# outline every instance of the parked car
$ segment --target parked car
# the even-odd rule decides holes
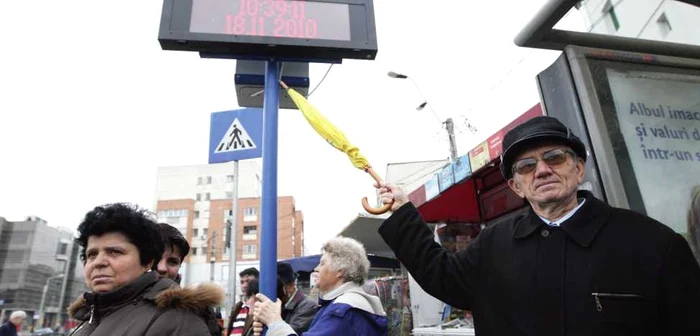
[[[53,329],[49,328],[39,328],[29,335],[32,336],[67,336],[63,333],[55,332]]]

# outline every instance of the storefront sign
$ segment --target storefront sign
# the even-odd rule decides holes
[[[417,189],[410,193],[408,197],[410,202],[417,208],[426,202],[426,196],[425,185],[421,185],[421,186],[417,188]]]
[[[502,145],[503,135],[508,131],[501,130],[487,139],[489,156],[489,161],[495,160],[497,158],[502,154]]]
[[[535,117],[543,115],[542,106],[538,103],[527,111],[487,139],[469,152],[469,158],[472,172],[476,171],[497,158],[502,154],[502,144],[503,138],[507,132],[526,121]]]
[[[454,175],[454,183],[458,183],[465,179],[471,175],[471,168],[469,162],[469,155],[463,155],[456,160],[451,164]]]
[[[521,124],[530,119],[544,115],[540,104],[538,103],[527,111],[511,122],[503,128],[487,139],[489,149],[490,159],[494,160],[500,156],[503,151],[502,144],[503,138],[505,134],[517,126]]]
[[[440,191],[439,186],[439,179],[438,174],[434,174],[432,178],[425,183],[425,197],[426,201],[429,201],[439,195]]]
[[[443,192],[454,184],[454,175],[451,163],[441,170],[437,174],[439,178],[439,188],[440,192]]]
[[[490,160],[489,150],[488,146],[488,142],[483,142],[475,148],[469,152],[469,159],[472,171],[476,171],[487,164]]]

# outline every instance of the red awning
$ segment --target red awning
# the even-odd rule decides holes
[[[420,205],[418,209],[426,222],[450,222],[469,223],[480,222],[480,217],[479,204],[477,198],[475,186],[475,182],[471,177],[460,183],[452,186],[433,199]]]

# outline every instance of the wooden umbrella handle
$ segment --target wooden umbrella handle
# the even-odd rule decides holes
[[[393,205],[393,201],[390,203],[383,206],[379,208],[374,208],[369,205],[367,197],[362,198],[362,205],[365,210],[370,214],[377,215],[385,213],[390,210]],[[364,170],[379,184],[382,184],[382,180],[376,172],[370,167],[369,167]]]

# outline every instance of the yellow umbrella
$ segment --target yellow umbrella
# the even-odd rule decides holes
[[[284,82],[280,81],[280,83],[287,92],[294,103],[302,113],[313,129],[331,145],[342,152],[346,153],[352,163],[355,167],[364,171],[370,174],[378,184],[382,184],[382,180],[379,176],[372,168],[365,157],[360,153],[358,148],[352,145],[342,132],[326,118],[298,92],[288,87]],[[370,207],[366,197],[362,199],[362,205],[367,212],[373,214],[381,214],[386,212],[391,209],[392,204],[387,204],[380,208],[374,208]]]

